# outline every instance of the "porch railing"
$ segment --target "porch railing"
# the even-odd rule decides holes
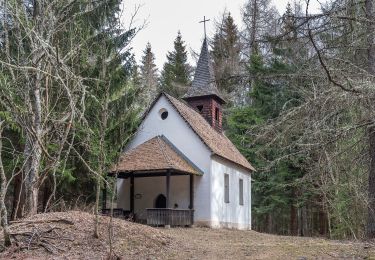
[[[119,218],[131,221],[134,221],[134,215],[131,211],[125,210],[124,210],[121,208],[114,208],[113,211],[113,217],[115,218]],[[105,216],[110,216],[111,214],[111,209],[105,208],[104,207],[101,211],[101,214]]]
[[[148,225],[157,226],[163,226],[167,225],[174,226],[189,226],[193,225],[194,219],[194,210],[186,209],[181,209],[161,208],[148,208],[147,211],[147,223]]]

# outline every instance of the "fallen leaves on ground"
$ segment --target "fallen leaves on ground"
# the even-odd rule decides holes
[[[155,228],[118,219],[113,219],[113,237],[114,259],[249,259],[375,259],[375,242],[345,241],[338,241],[319,238],[280,236],[259,233],[254,231],[246,231],[223,229],[195,228],[173,228],[169,229]],[[31,218],[12,223],[11,230],[14,239],[18,240],[13,246],[0,254],[0,259],[108,259],[109,251],[109,217],[100,216],[100,238],[96,239],[93,235],[94,221],[94,215],[85,212],[72,211],[67,212],[39,214]],[[0,234],[0,245],[2,238],[2,234]]]
[[[109,217],[100,216],[99,221],[100,239],[94,238],[94,215],[88,213],[75,211],[68,212],[56,212],[52,213],[38,214],[31,218],[14,223],[10,227],[11,233],[16,234],[12,236],[14,242],[11,248],[0,254],[0,258],[5,259],[47,259],[107,259],[110,250],[109,243]],[[114,258],[133,259],[164,259],[164,254],[172,243],[170,236],[155,228],[118,219],[113,219],[113,238]]]

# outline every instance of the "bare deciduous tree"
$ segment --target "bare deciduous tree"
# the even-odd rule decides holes
[[[4,240],[4,245],[7,247],[11,245],[10,233],[8,223],[8,218],[7,209],[5,203],[5,198],[7,190],[7,185],[8,183],[3,164],[2,157],[2,148],[3,150],[2,144],[3,140],[2,139],[2,134],[4,125],[4,121],[0,118],[0,217],[1,227],[3,228]]]

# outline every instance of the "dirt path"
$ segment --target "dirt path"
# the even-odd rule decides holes
[[[345,242],[314,238],[309,238],[278,236],[263,234],[252,231],[221,230],[213,229],[201,228],[181,229],[174,228],[163,231],[184,246],[173,250],[168,255],[170,259],[230,259],[234,260],[241,259],[299,259],[303,260],[308,259],[375,259],[375,244],[356,242]]]

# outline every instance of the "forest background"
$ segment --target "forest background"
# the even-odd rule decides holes
[[[252,176],[253,229],[274,234],[344,238],[375,237],[375,116],[374,112],[375,84],[375,7],[371,0],[331,1],[321,6],[321,13],[312,15],[309,11],[309,4],[290,3],[283,14],[279,14],[269,0],[249,0],[242,8],[242,18],[246,28],[239,28],[230,13],[224,12],[215,22],[215,34],[209,38],[212,61],[218,87],[226,99],[224,131],[257,170]],[[130,46],[132,40],[142,28],[131,23],[125,29],[120,22],[121,10],[119,0],[93,1],[80,0],[28,1],[2,0],[0,8],[0,199],[1,223],[6,234],[8,221],[42,212],[65,210],[73,208],[92,210],[98,213],[102,199],[100,191],[105,185],[110,190],[115,187],[105,175],[137,128],[142,114],[159,92],[163,91],[180,98],[191,83],[194,67],[188,63],[188,54],[182,33],[177,34],[173,48],[167,55],[167,60],[162,68],[157,68],[151,42],[146,46],[140,64],[136,62]]]

